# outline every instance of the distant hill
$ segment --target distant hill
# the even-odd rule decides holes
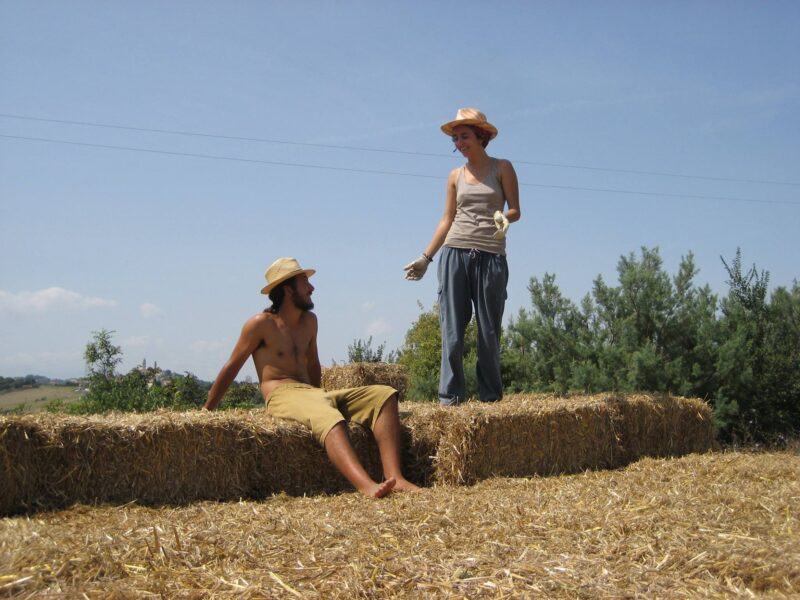
[[[23,377],[8,377],[0,376],[0,394],[22,389],[33,388],[41,386],[76,386],[80,385],[81,379],[77,378],[65,379],[54,379],[46,376],[29,374]]]

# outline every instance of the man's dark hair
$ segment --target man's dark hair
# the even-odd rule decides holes
[[[289,285],[296,293],[296,277],[292,277],[276,286],[270,291],[268,296],[272,303],[272,305],[263,311],[275,314],[279,311],[282,304],[285,298],[285,288]]]

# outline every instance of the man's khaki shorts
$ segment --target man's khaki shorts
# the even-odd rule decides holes
[[[308,427],[315,438],[324,446],[324,440],[331,429],[341,421],[354,421],[372,430],[385,402],[398,392],[393,388],[383,385],[373,385],[329,391],[306,384],[298,383],[286,383],[275,388],[266,400],[266,411],[271,416],[298,421]]]

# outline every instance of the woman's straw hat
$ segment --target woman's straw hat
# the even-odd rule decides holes
[[[262,294],[268,294],[277,285],[297,275],[304,274],[309,277],[316,272],[314,269],[302,269],[296,259],[289,257],[284,257],[276,260],[268,267],[265,273],[265,277],[267,284],[261,291]]]
[[[498,129],[488,122],[486,116],[480,110],[473,108],[460,108],[457,112],[456,119],[441,126],[442,131],[449,136],[453,136],[453,130],[456,126],[463,125],[470,125],[478,127],[489,133],[489,140],[493,139],[498,133]]]

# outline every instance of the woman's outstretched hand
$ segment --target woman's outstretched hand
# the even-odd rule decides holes
[[[420,280],[425,273],[429,265],[432,261],[423,254],[419,258],[405,266],[404,269],[406,272],[405,278],[408,280]]]

